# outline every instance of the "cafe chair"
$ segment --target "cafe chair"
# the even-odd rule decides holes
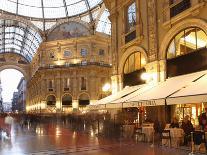
[[[144,133],[142,132],[142,128],[135,128],[134,132],[134,136],[136,140],[136,142],[141,142],[145,141],[146,138]]]
[[[161,136],[161,141],[162,145],[165,144],[163,145],[169,144],[170,148],[171,146],[171,137],[170,130],[163,130]]]

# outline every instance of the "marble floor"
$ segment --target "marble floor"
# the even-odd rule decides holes
[[[2,138],[0,142],[0,155],[62,155],[66,154],[89,155],[189,155],[189,150],[182,149],[178,149],[166,147],[162,147],[155,145],[154,147],[149,143],[136,143],[133,139],[129,139],[111,138],[110,137],[106,138],[102,136],[97,136],[93,130],[89,130],[86,132],[79,130],[75,128],[71,128],[70,124],[64,124],[61,122],[50,122],[46,123],[37,123],[30,125],[26,125],[22,127],[17,123],[12,126],[11,137],[9,138]]]

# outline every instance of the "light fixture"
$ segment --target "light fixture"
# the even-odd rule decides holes
[[[102,87],[102,91],[105,92],[109,91],[111,87],[112,86],[108,83],[107,83]]]
[[[150,77],[149,73],[142,73],[141,75],[141,79],[146,81],[149,80]]]

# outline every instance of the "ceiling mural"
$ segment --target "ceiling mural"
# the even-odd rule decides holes
[[[59,40],[73,38],[81,37],[90,35],[89,29],[87,28],[83,25],[79,23],[75,22],[69,22],[71,23],[66,23],[59,26],[54,29],[48,36],[47,40],[50,41],[55,40]]]

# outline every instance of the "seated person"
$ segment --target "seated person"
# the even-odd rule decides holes
[[[189,117],[190,116],[186,115],[182,123],[181,127],[184,131],[184,145],[187,145],[188,143],[191,139],[191,132],[195,131],[194,130],[193,126],[190,120],[189,121]]]
[[[173,117],[173,120],[171,124],[170,123],[170,128],[179,128],[179,126],[178,119],[175,117]]]

